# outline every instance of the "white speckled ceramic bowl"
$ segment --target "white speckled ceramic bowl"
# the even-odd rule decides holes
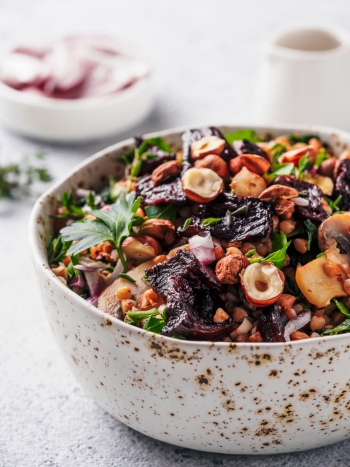
[[[54,211],[56,195],[63,191],[80,187],[100,189],[106,183],[109,175],[119,173],[116,157],[132,144],[132,139],[103,150],[83,163],[64,180],[53,187],[38,200],[33,211],[30,224],[30,245],[44,305],[50,326],[61,350],[73,373],[89,395],[106,410],[127,425],[151,437],[183,447],[215,452],[237,454],[279,453],[309,449],[343,440],[350,436],[350,380],[348,371],[350,356],[350,334],[298,342],[270,344],[190,342],[160,336],[131,326],[103,313],[66,288],[49,269],[44,245],[51,230],[50,214]],[[350,134],[321,128],[296,128],[301,132],[317,132],[337,150],[350,147]],[[179,148],[181,129],[155,133],[164,137],[170,145]],[[257,132],[276,134],[289,133],[297,127],[280,127],[256,128]],[[224,132],[235,131],[237,127],[222,127]]]

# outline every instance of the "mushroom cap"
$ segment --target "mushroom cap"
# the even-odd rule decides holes
[[[350,254],[350,212],[346,212],[333,215],[321,223],[318,232],[318,243],[321,251],[325,251],[329,249],[337,248],[343,253]]]

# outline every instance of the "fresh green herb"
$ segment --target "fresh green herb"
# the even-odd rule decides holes
[[[210,226],[210,225],[219,223],[222,219],[220,218],[207,218],[202,221],[202,225],[205,226]]]
[[[245,130],[241,130],[225,135],[226,140],[231,146],[233,142],[238,140],[239,141],[245,139],[252,142],[256,142],[262,140],[259,138],[257,138],[255,131],[250,129],[243,129]]]
[[[276,143],[271,149],[272,159],[272,163],[273,165],[278,164],[278,160],[281,155],[287,150],[285,146],[283,144],[279,143]]]
[[[176,206],[163,203],[160,204],[152,206],[146,206],[145,209],[148,218],[152,218],[169,220],[173,222],[175,221],[177,212],[177,208]]]
[[[287,251],[288,248],[291,243],[291,241],[290,241],[286,243],[285,244],[281,249],[274,252],[268,255],[264,260],[273,263],[277,268],[282,269],[286,257]]]
[[[63,192],[61,196],[58,200],[58,202],[61,206],[58,214],[51,215],[51,217],[58,219],[68,219],[79,220],[85,218],[86,212],[79,207],[76,203],[74,199],[72,191],[67,192]]]
[[[297,300],[301,300],[304,297],[299,288],[296,282],[290,276],[286,275],[285,278],[284,289],[284,293],[289,294],[295,296]]]
[[[187,340],[186,337],[182,336],[183,335],[179,335],[173,334],[175,335],[171,336],[172,338],[180,340]]]
[[[274,253],[275,252],[283,248],[287,242],[287,238],[285,234],[283,232],[277,233],[278,232],[274,232],[270,235],[270,239],[272,243],[272,248]]]
[[[152,308],[152,309],[144,311],[130,311],[125,314],[128,316],[137,326],[141,320],[149,318],[149,317],[159,315],[160,313],[157,308]]]
[[[317,153],[316,160],[314,166],[317,170],[319,168],[322,163],[323,162],[328,159],[329,159],[329,156],[326,151],[325,148],[320,148]]]
[[[309,170],[312,166],[313,164],[313,160],[309,157],[309,153],[307,153],[301,157],[298,163],[298,167],[295,170],[295,177],[297,178],[301,178],[301,180],[304,176],[305,171]]]
[[[135,154],[134,159],[131,165],[130,172],[130,178],[136,178],[138,175],[141,169],[142,164],[141,155],[139,149],[135,149]]]
[[[339,195],[334,201],[328,198],[326,198],[326,200],[331,208],[334,214],[335,213],[339,213],[339,206],[342,200],[342,195]]]
[[[95,201],[95,197],[93,193],[90,190],[88,194],[86,197],[86,204],[92,209],[96,209]]]
[[[294,145],[298,143],[303,143],[308,144],[309,140],[313,138],[320,140],[320,139],[318,135],[311,134],[299,135],[298,133],[294,133],[287,136],[291,145]]]
[[[38,152],[38,153],[32,156],[25,156],[19,163],[13,164],[9,164],[0,166],[0,198],[11,198],[15,196],[29,196],[31,187],[35,182],[48,182],[53,179],[47,169],[42,167],[37,166],[36,160],[43,160],[43,154]]]
[[[248,214],[248,210],[249,208],[246,204],[245,206],[241,206],[241,207],[232,212],[230,212],[231,216],[235,216],[234,217],[241,215],[246,216]]]
[[[286,176],[291,175],[294,171],[295,168],[293,163],[284,163],[282,164],[277,164],[272,166],[272,168],[271,173],[267,174],[268,177],[273,179],[277,177],[278,176]]]
[[[141,196],[135,202],[135,196],[133,192],[127,196],[122,192],[117,202],[111,205],[110,213],[101,210],[97,210],[90,212],[98,219],[93,221],[76,222],[62,229],[61,234],[64,241],[78,241],[69,247],[67,254],[76,254],[95,245],[108,240],[114,244],[124,267],[124,271],[127,272],[128,268],[122,250],[121,245],[124,239],[130,235],[131,230],[135,213],[140,205],[141,201]]]
[[[253,255],[257,252],[256,251],[255,249],[252,249],[248,251],[245,255],[248,259],[249,258],[253,256],[255,256]]]
[[[148,147],[153,147],[155,146],[167,153],[172,153],[172,149],[166,142],[163,138],[159,137],[153,137],[155,138],[150,138],[143,141],[139,147],[138,149],[140,154],[142,154],[147,151]]]
[[[50,237],[48,242],[47,251],[49,262],[50,263],[58,263],[62,261],[66,255],[67,252],[72,243],[71,241],[67,242],[63,242],[61,235],[60,234],[57,238],[53,239]]]
[[[66,269],[67,269],[68,275],[68,280],[72,279],[74,277],[78,277],[80,273],[79,270],[75,269],[74,266],[76,266],[78,264],[79,258],[79,254],[75,255],[71,255],[71,260]]]
[[[309,251],[311,247],[311,243],[315,233],[316,233],[317,229],[317,228],[313,222],[308,219],[304,221],[304,225],[308,238],[307,248]]]
[[[183,226],[183,230],[184,230],[191,224],[192,220],[192,218],[188,218],[185,222]]]
[[[147,282],[148,281],[148,277],[145,275],[144,274],[141,278],[141,280]]]
[[[325,255],[325,252],[322,252],[317,255],[316,254],[316,258],[319,258]]]
[[[118,276],[120,279],[127,280],[127,281],[135,283],[136,281],[136,280],[132,278],[132,277],[127,274],[123,273],[120,273]]]
[[[156,333],[157,334],[161,334],[161,332],[166,323],[163,319],[158,318],[151,316],[145,322],[143,328],[144,330]]]
[[[336,335],[340,333],[343,333],[350,332],[350,319],[346,319],[344,322],[333,328],[320,331],[320,333],[322,336],[329,335]]]
[[[341,312],[343,314],[348,318],[350,318],[350,313],[348,309],[343,305],[343,303],[338,300],[334,298],[333,301],[336,305],[337,307]]]

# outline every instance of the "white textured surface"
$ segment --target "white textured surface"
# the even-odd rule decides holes
[[[51,467],[91,467],[142,466],[165,467],[181,465],[198,467],[225,466],[345,467],[349,465],[350,441],[314,451],[271,457],[229,456],[201,453],[175,447],[149,439],[124,426],[107,414],[85,395],[70,373],[59,353],[44,317],[27,247],[27,228],[31,202],[11,203],[8,212],[0,202],[0,467]],[[157,106],[147,122],[122,137],[168,127],[202,122],[249,121],[252,117],[254,82],[258,65],[259,46],[269,32],[285,21],[329,21],[350,29],[350,2],[346,0],[297,0],[285,2],[278,0],[230,0],[123,0],[0,0],[0,41],[40,32],[80,30],[98,30],[113,32],[141,43],[152,58],[156,68]],[[40,147],[46,151],[49,168],[59,178],[85,157],[112,142],[104,141],[78,147],[49,146],[26,140],[0,130],[0,159],[18,159],[21,154],[33,151]]]

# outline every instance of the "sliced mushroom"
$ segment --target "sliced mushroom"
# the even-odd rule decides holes
[[[143,281],[142,278],[145,274],[145,270],[154,266],[153,261],[151,260],[140,265],[128,272],[128,275],[137,282],[131,282],[124,279],[117,279],[103,291],[98,300],[98,308],[102,311],[111,315],[119,319],[123,319],[120,300],[117,298],[116,293],[119,288],[127,285],[132,290],[132,296],[135,300],[147,290],[151,288],[149,283],[147,281]]]
[[[336,214],[330,217],[323,222],[319,228],[318,233],[318,243],[321,251],[325,251],[329,249],[339,248],[342,253],[350,254],[350,212],[345,212],[340,214]]]

